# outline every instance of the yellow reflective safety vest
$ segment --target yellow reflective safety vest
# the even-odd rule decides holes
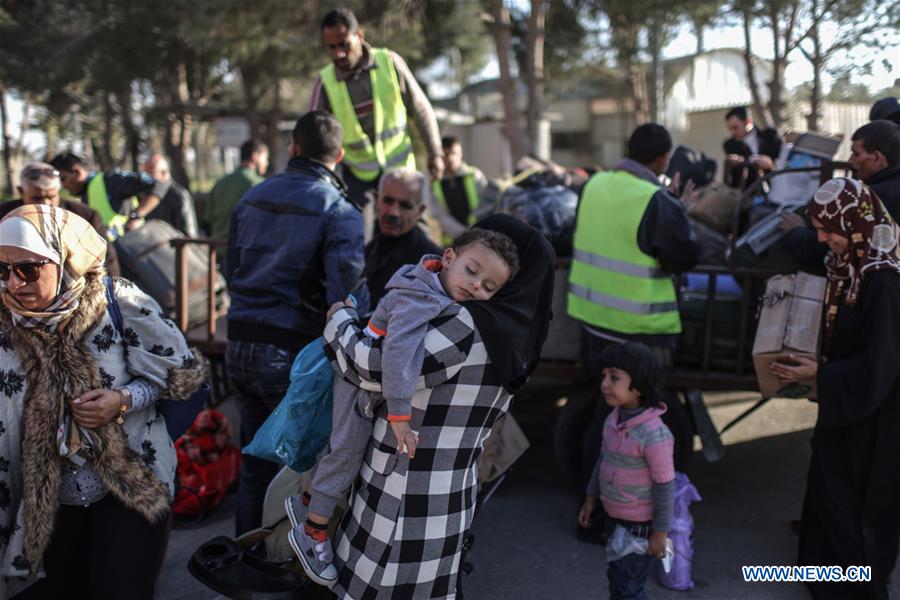
[[[345,82],[337,79],[334,65],[330,64],[320,71],[320,77],[334,115],[342,124],[344,136],[343,143],[344,155],[343,162],[357,179],[364,181],[373,181],[386,169],[401,167],[416,169],[412,145],[407,128],[406,108],[401,97],[398,77],[388,50],[374,47],[371,51],[377,68],[370,69],[374,122],[375,120],[374,141],[369,139],[359,122]]]
[[[475,172],[470,169],[456,176],[462,178],[464,192],[465,192],[469,211],[466,225],[470,227],[476,222],[477,215],[476,214],[480,203],[475,176]],[[437,180],[433,182],[433,193],[440,204],[448,214],[451,214],[443,190],[442,181]],[[453,238],[443,233],[442,242],[444,247],[448,247],[452,244]]]
[[[125,234],[125,225],[129,220],[129,214],[137,207],[138,202],[136,197],[124,200],[119,212],[115,211],[110,202],[105,183],[103,172],[97,172],[87,184],[87,201],[89,207],[97,211],[103,223],[107,227],[109,240],[113,241]]]
[[[578,211],[574,239],[574,250],[567,299],[567,311],[570,316],[590,325],[625,334],[677,334],[682,330],[677,307],[676,290],[671,277],[663,272],[657,259],[642,252],[637,244],[637,232],[649,203],[659,187],[623,171],[612,171],[595,175],[585,186]]]

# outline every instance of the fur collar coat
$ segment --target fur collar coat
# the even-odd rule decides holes
[[[189,397],[206,379],[205,360],[189,348],[181,332],[165,317],[157,303],[126,279],[115,278],[113,288],[123,319],[123,335],[118,334],[107,309],[105,280],[101,273],[88,274],[78,310],[54,332],[13,326],[8,310],[0,303],[0,577],[21,578],[36,574],[50,538],[59,501],[60,479],[68,460],[60,455],[56,437],[59,414],[65,400],[96,388],[117,389],[139,376],[161,387],[160,399],[180,400]],[[177,460],[173,445],[155,403],[146,408],[128,413],[122,425],[112,422],[94,430],[95,447],[94,467],[107,489],[125,505],[154,523],[169,513]]]

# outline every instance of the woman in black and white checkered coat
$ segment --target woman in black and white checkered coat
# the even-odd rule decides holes
[[[476,462],[493,423],[508,410],[513,394],[522,386],[537,362],[548,327],[553,290],[554,252],[545,238],[536,230],[508,216],[498,215],[485,219],[476,226],[509,234],[518,247],[523,271],[489,301],[454,304],[431,323],[425,339],[426,353],[420,387],[412,399],[412,427],[420,439],[413,459],[397,454],[396,443],[387,420],[384,406],[378,415],[351,500],[351,507],[341,523],[335,543],[335,562],[340,574],[333,590],[339,597],[356,599],[395,598],[454,598],[463,537],[472,522],[477,487]],[[380,342],[361,333],[354,312],[347,308],[335,312],[325,328],[326,349],[346,379],[370,391],[379,389],[381,357]]]

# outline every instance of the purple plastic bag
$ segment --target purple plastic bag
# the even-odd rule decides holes
[[[671,570],[666,574],[662,568],[658,569],[658,581],[664,587],[675,590],[690,590],[695,586],[691,576],[693,549],[693,521],[689,509],[691,503],[702,499],[697,490],[685,474],[677,471],[675,476],[676,488],[676,494],[669,535],[674,547],[674,556]]]

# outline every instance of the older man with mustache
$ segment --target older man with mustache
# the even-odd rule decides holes
[[[416,263],[423,254],[440,254],[441,250],[418,224],[426,208],[425,197],[427,190],[426,178],[422,173],[409,169],[395,169],[386,172],[381,178],[375,207],[377,222],[377,230],[374,239],[368,243],[365,249],[365,272],[373,309],[385,292],[385,286],[393,274],[403,265]]]

